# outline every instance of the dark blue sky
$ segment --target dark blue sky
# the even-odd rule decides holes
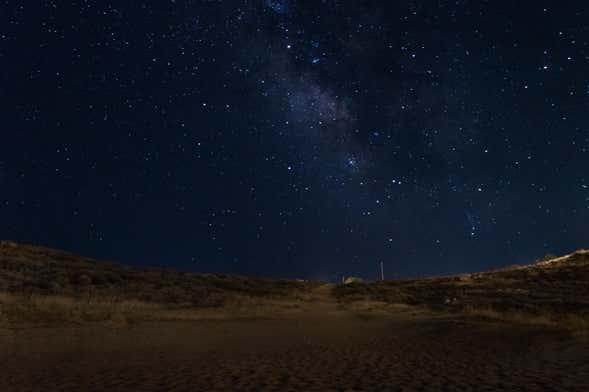
[[[0,8],[0,100],[3,118],[0,145],[0,238],[70,249],[90,256],[134,264],[231,273],[335,279],[342,275],[376,276],[381,260],[389,277],[454,273],[528,262],[547,253],[562,253],[589,246],[589,8],[585,1],[556,2],[430,1],[176,1],[148,2],[70,1],[2,2]]]

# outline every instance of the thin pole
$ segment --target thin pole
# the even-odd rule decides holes
[[[380,263],[381,276],[381,280],[384,280],[384,268],[382,260]]]

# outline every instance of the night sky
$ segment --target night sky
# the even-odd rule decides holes
[[[131,264],[199,271],[338,280],[343,274],[375,278],[382,260],[388,278],[467,272],[529,262],[548,253],[566,253],[589,245],[589,4],[584,0],[566,2],[290,0],[210,1],[8,1],[0,4],[0,99],[2,115],[0,141],[0,238],[72,250],[88,256]]]

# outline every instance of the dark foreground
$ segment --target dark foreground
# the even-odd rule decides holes
[[[154,323],[127,327],[96,326],[52,328],[0,329],[0,391],[306,391],[589,391],[589,343],[585,338],[537,327],[508,325],[499,323],[416,317],[363,318],[348,316],[315,316],[306,318],[276,320]]]

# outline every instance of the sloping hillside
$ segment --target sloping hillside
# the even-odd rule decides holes
[[[434,278],[392,281],[382,281],[370,283],[356,283],[338,286],[333,292],[340,301],[347,302],[362,300],[374,300],[392,303],[402,303],[414,305],[426,305],[433,308],[450,310],[487,309],[501,312],[508,311],[519,311],[534,314],[544,314],[548,312],[552,314],[566,313],[571,314],[589,314],[589,251],[581,250],[569,255],[542,261],[529,265],[512,267],[486,272]]]
[[[319,285],[315,282],[303,282],[291,280],[268,279],[212,274],[195,274],[159,269],[139,269],[112,263],[102,262],[70,253],[38,246],[24,245],[4,241],[0,243],[0,292],[7,292],[13,294],[31,294],[102,298],[110,298],[118,300],[136,300],[153,303],[180,304],[198,307],[217,306],[234,296],[273,298],[282,298],[300,295]]]
[[[212,274],[196,274],[160,269],[140,269],[107,262],[101,262],[62,251],[41,247],[0,241],[0,313],[12,320],[34,320],[44,318],[79,319],[108,318],[143,307],[143,318],[149,319],[155,312],[149,303],[168,309],[193,309],[222,308],[229,314],[256,312],[270,314],[269,309],[277,304],[280,309],[295,309],[299,312],[321,312],[334,310],[337,305],[340,311],[357,309],[382,305],[386,307],[392,304],[466,314],[496,316],[519,314],[549,318],[552,322],[573,316],[582,322],[585,329],[589,318],[589,251],[581,250],[569,255],[543,260],[530,265],[512,267],[485,272],[443,277],[393,281],[359,282],[333,286],[318,282],[258,278]]]

